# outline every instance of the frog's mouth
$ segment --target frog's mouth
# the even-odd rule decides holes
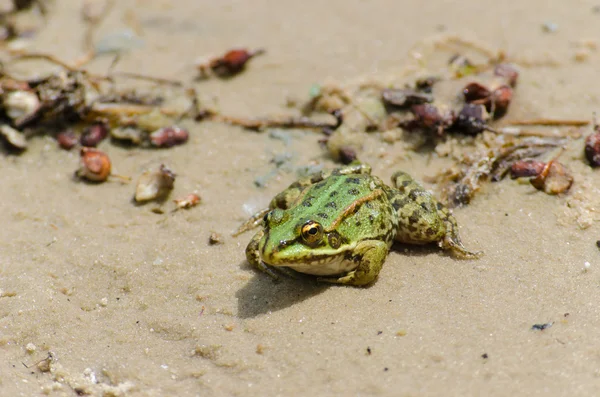
[[[347,255],[343,252],[336,255],[317,255],[311,258],[305,258],[301,260],[285,264],[278,266],[286,266],[302,273],[320,276],[328,276],[337,275],[348,272],[355,269],[358,265],[358,262],[352,260],[350,255]]]

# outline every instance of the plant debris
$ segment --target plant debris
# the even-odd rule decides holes
[[[188,209],[193,207],[199,204],[201,200],[200,196],[195,193],[191,193],[180,199],[175,199],[174,202],[176,205],[176,209]]]
[[[164,127],[152,132],[149,136],[150,141],[153,146],[159,148],[169,148],[173,146],[184,144],[188,139],[189,135],[188,131],[177,126],[171,126],[167,127]]]
[[[549,322],[549,323],[538,324],[534,324],[531,328],[531,330],[537,330],[542,331],[546,329],[551,327],[553,324],[553,322]]]
[[[432,94],[430,93],[418,91],[411,89],[393,89],[391,88],[382,90],[382,98],[384,103],[388,106],[393,106],[401,108],[408,107],[414,105],[433,102],[434,98]]]
[[[547,152],[564,144],[564,140],[556,139],[531,138],[517,139],[496,135],[489,132],[480,138],[484,146],[478,151],[464,155],[456,166],[447,169],[438,175],[435,179],[440,185],[442,190],[442,199],[451,207],[461,206],[469,203],[485,181],[499,181],[510,171],[513,164],[520,160],[539,157]]]
[[[596,167],[600,166],[600,127],[598,124],[594,114],[594,120],[593,133],[588,136],[585,140],[585,155],[588,161],[592,167]]]
[[[223,56],[214,58],[205,63],[202,63],[196,66],[200,72],[202,77],[208,76],[208,72],[209,70],[219,77],[231,77],[243,71],[248,61],[257,56],[265,53],[265,49],[259,49],[252,51],[245,49],[233,49],[226,52]]]

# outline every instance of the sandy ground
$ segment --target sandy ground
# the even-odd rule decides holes
[[[316,162],[333,165],[318,145],[319,134],[292,131],[290,146],[270,137],[215,123],[189,124],[191,139],[186,145],[163,151],[119,148],[105,141],[100,147],[110,153],[118,173],[137,177],[146,168],[166,162],[178,175],[173,198],[198,189],[203,204],[188,211],[153,213],[155,205],[135,206],[131,202],[134,186],[115,182],[92,186],[71,179],[79,155],[57,149],[54,140],[41,136],[20,156],[0,154],[0,396],[73,396],[77,393],[110,396],[300,395],[489,396],[593,396],[600,390],[600,264],[597,244],[600,234],[597,222],[582,231],[567,206],[570,197],[551,197],[510,180],[488,186],[469,206],[455,211],[466,247],[486,252],[480,261],[460,261],[433,248],[397,247],[391,252],[376,284],[369,288],[337,287],[287,279],[277,283],[247,266],[243,251],[252,233],[233,238],[229,234],[250,214],[295,179],[295,173],[281,172],[260,190],[253,181],[273,169],[272,156],[286,149],[294,152],[294,167]],[[555,59],[557,66],[524,68],[509,117],[587,118],[600,108],[599,52],[591,51],[588,61],[574,62],[577,40],[600,38],[600,14],[593,12],[596,2],[400,1],[177,1],[120,1],[98,32],[97,37],[125,28],[124,14],[133,12],[143,32],[144,46],[123,57],[118,69],[192,81],[195,75],[193,64],[198,56],[214,54],[234,46],[263,47],[269,50],[237,78],[197,83],[199,91],[218,98],[222,111],[247,116],[282,112],[287,96],[305,98],[312,83],[392,74],[408,64],[407,52],[419,41],[444,33],[478,40],[522,60]],[[56,1],[46,25],[31,47],[71,60],[81,55],[81,25],[78,1]],[[394,169],[406,169],[420,180],[439,171],[439,161],[405,153],[399,143],[389,144],[370,136],[360,158],[372,164],[375,173],[387,181]],[[578,178],[571,194],[600,185],[600,175],[582,163],[582,141],[576,141],[563,159]],[[208,239],[212,231],[224,235],[224,245],[209,246]],[[101,57],[90,68],[105,72],[111,59]],[[35,366],[51,352],[53,358],[47,373]],[[532,324],[553,322],[545,331],[532,331]],[[545,21],[557,24],[553,34],[542,30]]]

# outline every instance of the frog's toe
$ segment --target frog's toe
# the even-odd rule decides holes
[[[272,279],[277,280],[279,280],[279,276],[275,271],[273,267],[266,264],[262,261],[260,261],[257,266],[259,270],[269,275]]]
[[[256,213],[249,219],[237,228],[232,234],[233,238],[247,231],[255,228],[262,223],[264,215],[269,212],[269,208],[260,210]]]
[[[377,279],[377,275],[373,275],[362,271],[352,271],[341,277],[318,277],[316,281],[336,284],[340,284],[356,286],[367,286],[373,283]]]
[[[477,251],[473,252],[466,249],[461,242],[451,238],[445,238],[439,242],[440,247],[445,250],[451,250],[453,254],[454,254],[464,259],[475,259],[479,258],[484,255],[483,251]]]

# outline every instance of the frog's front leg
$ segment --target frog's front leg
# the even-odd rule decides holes
[[[317,281],[358,286],[365,286],[375,281],[381,269],[389,251],[389,245],[383,241],[377,240],[366,240],[359,243],[353,251],[353,256],[349,259],[360,263],[357,268],[340,277],[320,277]]]
[[[261,260],[259,248],[259,243],[264,234],[264,230],[260,230],[260,231],[256,233],[249,243],[246,249],[246,256],[248,261],[252,266],[269,275],[275,279],[279,278],[277,274],[267,265]]]

